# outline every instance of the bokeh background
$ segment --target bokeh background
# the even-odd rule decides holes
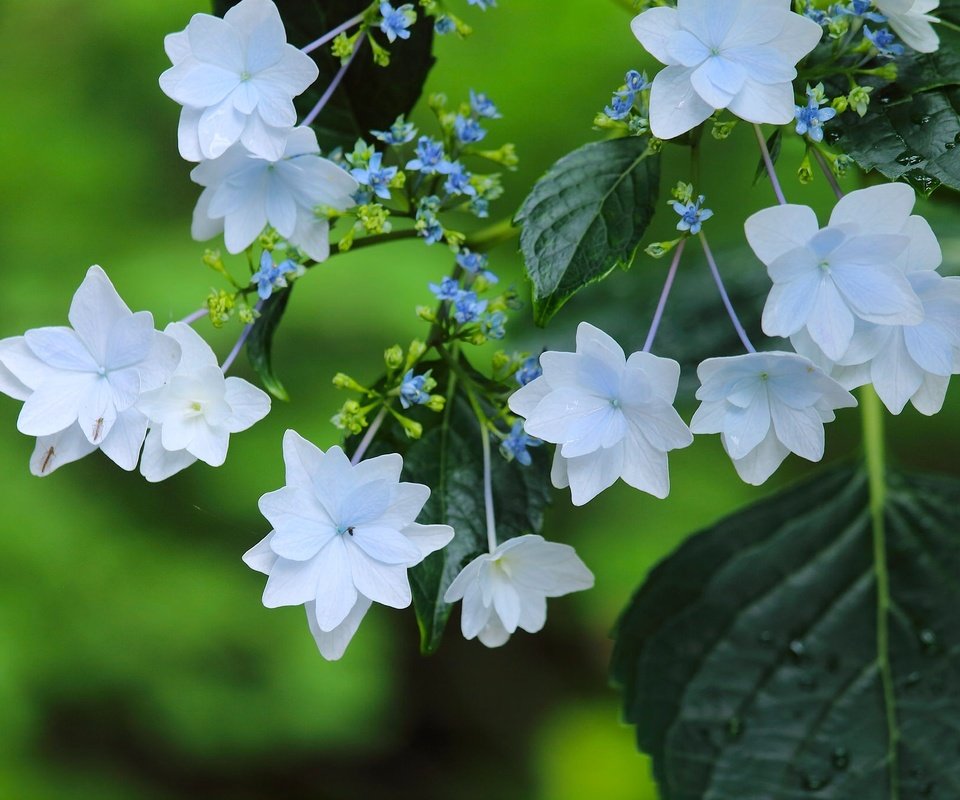
[[[0,398],[0,798],[378,798],[542,800],[649,800],[657,797],[646,758],[637,753],[606,673],[616,615],[648,571],[691,532],[810,470],[794,458],[762,490],[743,486],[714,440],[671,455],[673,494],[662,502],[619,485],[580,510],[558,492],[545,534],[574,544],[598,578],[595,590],[551,602],[548,628],[535,637],[522,633],[494,652],[460,638],[456,615],[438,655],[420,657],[413,613],[374,609],[341,663],[325,663],[316,652],[301,609],[265,610],[259,603],[264,578],[246,569],[239,558],[267,529],[255,506],[259,495],[282,485],[281,434],[290,427],[324,447],[339,439],[328,420],[342,401],[329,382],[336,370],[374,380],[384,347],[425,333],[412,309],[431,300],[425,284],[449,271],[450,252],[414,241],[338,256],[303,279],[277,339],[276,365],[294,400],[231,442],[231,457],[221,470],[198,465],[157,487],[120,471],[98,454],[38,481],[26,469],[33,443],[15,432],[18,403]],[[177,107],[160,93],[156,78],[166,65],[161,38],[207,7],[201,0],[0,0],[0,239],[4,250],[0,337],[63,321],[73,292],[90,263],[102,264],[132,308],[152,310],[160,326],[197,308],[218,277],[199,263],[204,246],[189,240],[189,219],[197,192],[176,152]],[[522,159],[491,217],[512,215],[533,183],[556,158],[597,136],[590,124],[629,67],[654,69],[630,33],[625,3],[504,0],[495,11],[462,10],[477,32],[468,40],[440,39],[427,89],[465,99],[469,88],[485,91],[498,103],[505,119],[490,124],[490,143],[515,142]],[[742,125],[726,144],[706,138],[702,187],[717,215],[708,228],[748,320],[758,318],[764,272],[742,243],[742,219],[773,200],[768,184],[752,185],[757,156],[751,132]],[[641,255],[635,265],[567,305],[547,331],[534,330],[521,312],[505,345],[512,349],[569,348],[581,317],[612,329],[628,351],[641,346],[667,264]],[[956,472],[960,393],[953,389],[944,414],[930,421],[909,410],[890,425],[895,461],[926,469]],[[716,355],[725,352],[705,322],[723,311],[711,300],[709,313],[670,318],[658,348],[662,355]],[[960,265],[958,210],[944,194],[922,208],[943,238],[950,273]],[[786,145],[780,168],[791,199],[830,209],[825,181],[801,188],[792,176],[801,155],[797,141]],[[829,459],[856,456],[858,415],[848,410],[829,429]],[[494,250],[491,267],[527,294],[513,244]],[[685,151],[667,149],[663,185],[689,178]],[[693,251],[682,268],[680,285],[702,286],[706,272]],[[198,327],[224,355],[239,329],[215,331],[205,322]],[[648,239],[672,238],[673,213],[664,209]],[[689,382],[679,405],[686,419],[695,407]],[[429,124],[423,102],[413,117]]]

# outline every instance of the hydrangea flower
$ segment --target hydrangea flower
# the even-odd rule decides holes
[[[238,142],[258,157],[276,161],[283,154],[287,136],[297,119],[293,101],[317,79],[319,72],[314,60],[287,43],[282,20],[276,6],[269,0],[242,0],[226,12],[222,19],[208,14],[195,14],[185,30],[165,37],[165,49],[173,65],[160,76],[160,85],[165,94],[183,106],[178,134],[180,154],[188,161],[217,158]]]
[[[425,485],[399,482],[404,460],[397,454],[383,455],[353,465],[337,445],[324,452],[289,429],[282,440],[287,485],[260,498],[259,508],[274,529],[243,557],[249,567],[269,575],[262,599],[266,608],[305,604],[321,654],[328,659],[340,658],[372,601],[396,608],[406,608],[412,601],[407,569],[421,562],[427,555],[447,545],[453,537],[453,529],[445,525],[425,525],[414,522],[431,492]]]
[[[507,318],[504,312],[500,311],[495,311],[491,313],[489,312],[481,316],[480,321],[481,331],[487,338],[497,340],[504,338],[506,334],[505,329],[505,325]]]
[[[404,116],[402,115],[397,118],[388,131],[371,131],[372,135],[379,140],[391,146],[397,146],[411,142],[417,135],[417,129],[413,123],[405,121]]]
[[[416,147],[415,158],[407,162],[405,169],[413,171],[419,171],[426,175],[440,174],[444,175],[449,174],[452,168],[451,163],[445,159],[443,144],[427,136],[421,136]]]
[[[255,157],[237,144],[215,160],[202,162],[190,172],[192,180],[204,187],[194,212],[192,232],[194,238],[203,241],[223,233],[228,252],[239,253],[254,242],[268,224],[287,240],[317,261],[324,261],[329,255],[329,224],[327,218],[314,212],[319,205],[344,210],[355,204],[351,196],[359,189],[356,180],[336,164],[319,156],[319,149],[315,132],[310,128],[298,127],[289,135],[282,159],[274,161]]]
[[[649,82],[645,73],[641,73],[634,69],[630,69],[625,76],[625,85],[627,90],[636,93],[643,91],[649,87]]]
[[[627,117],[633,109],[635,98],[635,94],[630,91],[618,91],[613,93],[611,101],[604,109],[604,113],[611,119],[616,120],[621,120]]]
[[[705,197],[701,194],[695,202],[691,201],[684,203],[675,200],[671,202],[671,206],[680,217],[679,221],[676,226],[676,230],[696,235],[701,231],[703,222],[709,219],[714,215],[713,211],[702,207]]]
[[[449,15],[441,15],[436,18],[434,24],[434,31],[439,35],[447,35],[456,31],[456,23]]]
[[[784,205],[759,211],[747,220],[744,228],[751,247],[765,265],[774,284],[763,310],[762,325],[766,335],[790,337],[805,329],[830,360],[841,359],[852,341],[855,319],[882,324],[919,324],[924,316],[920,301],[904,274],[899,261],[926,258],[933,246],[939,258],[939,247],[926,221],[910,214],[916,198],[910,186],[900,183],[881,185],[849,193],[836,204],[828,226],[821,230],[813,210],[804,206]]]
[[[476,6],[485,11],[489,8],[496,7],[496,0],[467,0],[469,5]]]
[[[461,289],[458,281],[448,276],[444,277],[439,285],[432,283],[428,284],[430,290],[439,300],[448,301],[452,301],[456,299]]]
[[[401,405],[405,410],[414,405],[426,404],[430,399],[430,395],[425,389],[428,380],[430,376],[429,371],[422,375],[414,375],[412,368],[404,376],[400,386],[399,395]]]
[[[526,385],[542,375],[542,371],[539,361],[539,356],[530,356],[522,362],[520,367],[514,374],[514,378],[521,387]]]
[[[867,26],[864,26],[863,30],[865,38],[875,47],[881,57],[892,58],[903,54],[904,49],[903,45],[899,44],[895,36],[888,30],[884,28],[873,31]]]
[[[411,35],[409,28],[416,20],[416,13],[412,4],[405,4],[395,9],[389,2],[381,2],[379,10],[382,18],[379,26],[391,44],[397,39],[409,39]]]
[[[525,430],[531,435],[557,445],[551,477],[556,488],[570,487],[574,505],[583,505],[620,478],[633,487],[663,499],[669,492],[667,452],[690,445],[694,438],[673,407],[680,374],[678,362],[638,351],[627,358],[618,344],[602,330],[582,321],[577,330],[576,353],[548,351],[539,356],[543,374],[518,390],[509,399],[510,410],[526,419]]]
[[[440,205],[440,199],[434,195],[420,199],[415,217],[415,227],[419,236],[425,239],[427,245],[435,244],[443,239],[444,231],[436,213]]]
[[[852,0],[848,6],[837,5],[836,9],[842,14],[861,17],[872,22],[881,23],[887,21],[884,16],[870,10],[872,6],[872,0]]]
[[[683,0],[676,9],[664,6],[649,9],[633,19],[632,31],[648,52],[667,66],[654,77],[650,99],[650,129],[657,138],[671,139],[702,123],[718,109],[726,109],[749,122],[783,124],[793,119],[794,104],[792,82],[796,76],[795,64],[815,48],[823,33],[821,27],[810,19],[792,12],[790,0]]]
[[[452,300],[453,304],[452,310],[454,319],[460,326],[478,320],[487,307],[487,301],[479,299],[477,295],[474,291],[466,290],[458,290]]]
[[[286,275],[299,273],[299,267],[297,263],[289,259],[285,260],[278,264],[274,264],[272,254],[268,251],[264,251],[261,255],[259,268],[251,277],[251,284],[257,284],[260,300],[267,300],[272,294],[275,287],[287,287]]]
[[[471,183],[471,173],[464,168],[462,164],[458,162],[453,162],[450,166],[444,186],[444,190],[447,194],[455,196],[460,195],[465,195],[473,197],[477,196],[477,190]]]
[[[461,630],[466,639],[478,638],[487,647],[500,647],[519,628],[531,633],[539,632],[546,623],[546,599],[592,588],[595,578],[571,546],[546,541],[542,536],[529,534],[506,540],[498,545],[493,553],[482,554],[468,564],[456,577],[444,594],[444,602],[452,603],[462,599]]]
[[[479,124],[479,121],[471,117],[466,117],[461,114],[457,114],[454,121],[454,129],[457,139],[463,144],[470,144],[482,141],[488,132]]]
[[[876,7],[887,19],[890,26],[905,43],[918,52],[930,53],[938,50],[940,44],[938,35],[932,25],[940,21],[930,13],[939,7],[940,0],[875,0]]]
[[[850,347],[838,362],[829,361],[808,335],[799,334],[791,339],[797,350],[818,363],[847,390],[871,383],[890,413],[899,414],[909,401],[923,415],[937,414],[943,406],[951,375],[960,373],[960,277],[944,277],[929,268],[907,272],[907,278],[923,304],[924,316],[922,323],[911,326],[884,326],[858,321]]]
[[[522,420],[518,420],[513,425],[510,432],[501,443],[500,450],[503,457],[509,461],[515,460],[523,466],[530,466],[533,460],[527,448],[543,445],[542,441],[525,433]]]
[[[496,106],[485,93],[475,91],[471,88],[469,91],[470,105],[473,113],[479,117],[493,119],[498,119],[502,117]]]
[[[824,101],[821,94],[807,86],[808,103],[804,106],[795,106],[796,132],[800,135],[808,135],[812,141],[820,143],[823,139],[823,123],[834,118],[837,113],[833,107],[820,108]]]
[[[456,257],[456,262],[461,268],[470,273],[477,276],[481,276],[490,283],[494,284],[498,282],[498,277],[486,268],[489,260],[487,256],[481,253],[473,252],[466,248],[461,248]]]
[[[370,187],[374,194],[381,199],[391,199],[389,187],[390,182],[394,179],[398,171],[398,167],[382,167],[382,153],[377,152],[371,156],[366,166],[352,169],[351,174],[361,185]]]
[[[759,485],[767,480],[791,452],[811,461],[821,461],[824,450],[823,423],[834,420],[834,409],[857,406],[856,398],[804,356],[785,352],[760,352],[731,357],[707,359],[698,366],[698,376],[702,385],[695,396],[703,402],[694,415],[690,427],[695,434],[719,433],[724,447],[741,478],[752,485]]]
[[[175,340],[154,330],[152,314],[145,311],[133,313],[122,300],[100,266],[89,268],[71,303],[68,318],[72,327],[50,327],[28,330],[25,335],[0,341],[0,363],[5,377],[0,381],[1,390],[24,402],[17,424],[19,432],[39,438],[31,466],[36,474],[49,474],[53,469],[99,448],[122,469],[134,470],[147,429],[147,420],[135,406],[143,393],[164,385],[180,360],[180,348]],[[36,462],[37,453],[45,454]]]

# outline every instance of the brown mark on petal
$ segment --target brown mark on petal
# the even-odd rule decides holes
[[[101,435],[104,421],[103,417],[97,419],[94,428],[92,437],[93,441],[98,441]]]
[[[41,474],[45,473],[55,453],[55,448],[51,446],[48,450],[42,462],[40,469]]]

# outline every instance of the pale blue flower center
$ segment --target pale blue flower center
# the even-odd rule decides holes
[[[241,82],[245,82],[249,81],[252,77],[251,73],[245,70],[241,73],[240,78]]]

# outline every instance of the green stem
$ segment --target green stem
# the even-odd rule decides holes
[[[868,385],[860,389],[859,396],[862,414],[865,455],[868,477],[873,546],[874,569],[877,587],[877,616],[876,620],[877,656],[887,721],[888,744],[887,759],[890,790],[890,800],[899,800],[899,776],[898,749],[900,734],[898,725],[893,673],[890,661],[889,621],[891,606],[890,580],[888,570],[885,525],[886,477],[883,409],[879,398],[872,386]]]
[[[507,217],[484,228],[467,237],[464,244],[473,252],[486,252],[500,244],[508,241],[519,235],[520,229],[514,226],[512,218]]]

